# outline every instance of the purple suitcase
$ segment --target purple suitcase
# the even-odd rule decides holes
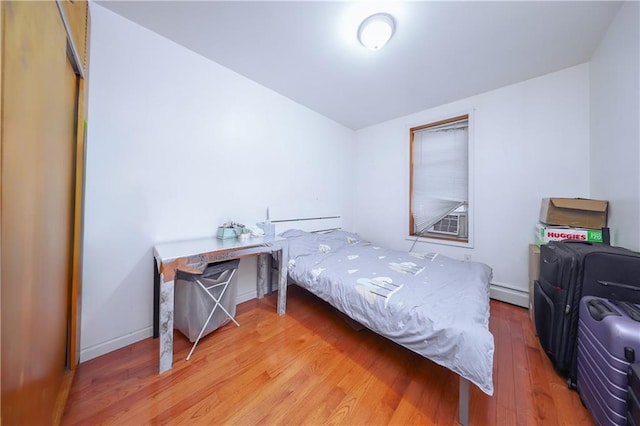
[[[628,369],[630,365],[640,358],[640,306],[625,302],[617,302],[593,296],[586,296],[580,301],[577,347],[577,386],[582,400],[597,425],[625,425],[627,420]]]

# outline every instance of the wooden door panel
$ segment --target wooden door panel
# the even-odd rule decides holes
[[[2,420],[8,424],[51,424],[54,407],[64,372],[67,352],[67,336],[69,285],[71,269],[75,114],[76,92],[76,76],[66,54],[66,35],[55,2],[4,2],[2,118],[2,207],[1,228],[2,278],[1,282]]]

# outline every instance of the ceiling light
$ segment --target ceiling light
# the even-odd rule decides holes
[[[395,24],[392,16],[386,13],[380,13],[369,16],[361,23],[358,30],[358,39],[364,46],[372,50],[377,50],[383,47],[389,40],[393,34],[395,28]]]

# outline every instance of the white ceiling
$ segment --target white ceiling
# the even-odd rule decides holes
[[[377,2],[317,1],[250,2],[240,1],[112,1],[96,2],[119,14],[352,129],[358,129],[582,63],[588,61],[622,3],[609,1],[466,2],[452,1],[381,1]],[[396,34],[381,51],[369,51],[356,41],[357,25],[370,14],[383,11],[392,14],[396,21]]]

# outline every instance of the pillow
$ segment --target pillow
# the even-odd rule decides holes
[[[286,238],[303,237],[310,235],[311,235],[311,233],[297,229],[289,229],[279,234],[279,236]]]
[[[296,229],[292,229],[279,234],[288,240],[289,256],[292,259],[299,256],[333,252],[357,243],[361,241],[360,237],[356,234],[340,230],[335,230],[322,233],[311,233]]]

